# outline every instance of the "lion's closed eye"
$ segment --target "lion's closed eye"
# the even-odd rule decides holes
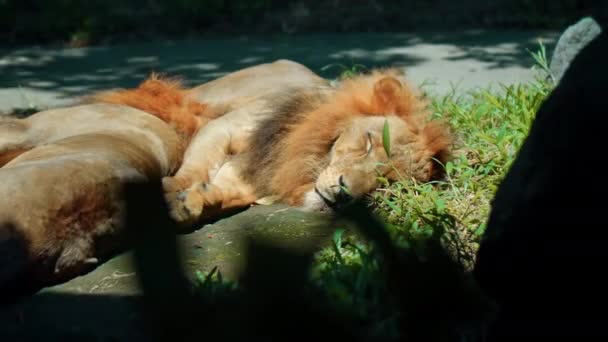
[[[373,148],[373,141],[371,133],[369,131],[367,132],[366,133],[366,140],[365,155],[368,156],[371,152]]]

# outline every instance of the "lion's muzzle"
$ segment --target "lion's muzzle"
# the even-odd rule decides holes
[[[316,194],[320,197],[327,206],[334,209],[341,207],[346,204],[350,203],[353,199],[351,192],[347,185],[345,181],[344,175],[340,175],[337,179],[337,183],[329,185],[321,182],[315,186],[314,190]]]

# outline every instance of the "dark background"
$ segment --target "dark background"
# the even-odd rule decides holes
[[[176,37],[210,34],[215,36],[239,33],[294,34],[305,32],[389,32],[422,29],[490,28],[527,29],[561,29],[587,15],[594,15],[599,22],[607,18],[607,1],[601,0],[421,0],[235,0],[91,0],[0,0],[0,41],[10,45],[41,43],[67,44],[77,46],[162,36]]]

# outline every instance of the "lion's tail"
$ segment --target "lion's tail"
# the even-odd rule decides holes
[[[158,117],[172,126],[179,132],[190,137],[203,125],[215,116],[214,111],[207,105],[188,98],[188,90],[182,87],[181,83],[177,80],[161,79],[158,75],[153,73],[149,78],[144,81],[136,88],[100,92],[91,96],[86,99],[87,102],[97,102],[121,104],[136,108],[142,110]]]

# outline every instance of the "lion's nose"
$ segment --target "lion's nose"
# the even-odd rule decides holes
[[[340,188],[338,192],[335,197],[335,203],[338,204],[344,204],[350,202],[353,198],[344,179],[344,175],[341,175],[338,180],[338,185],[339,183]]]

